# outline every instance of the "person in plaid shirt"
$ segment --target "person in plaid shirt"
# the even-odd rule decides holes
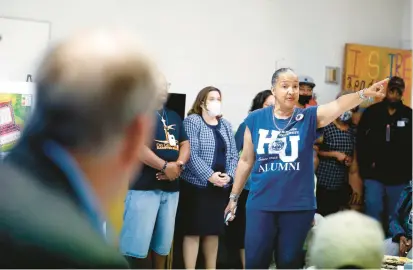
[[[352,124],[352,112],[357,111],[357,107],[344,113],[337,119],[325,127],[324,126],[323,135],[319,148],[319,165],[316,170],[317,182],[317,190],[316,194],[317,200],[317,212],[324,216],[337,212],[347,206],[350,197],[349,178],[349,169],[354,161],[353,157],[355,153],[355,128]],[[338,94],[337,98],[349,94],[353,93],[353,91],[344,91]]]

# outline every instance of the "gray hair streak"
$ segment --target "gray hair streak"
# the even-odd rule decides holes
[[[103,148],[110,147],[138,115],[151,114],[159,104],[158,95],[161,90],[162,85],[160,73],[144,51],[130,36],[115,32],[96,31],[91,33],[86,33],[60,43],[53,47],[45,56],[38,70],[36,108],[32,120],[44,123],[44,131],[48,136],[64,146],[83,151],[99,151]]]
[[[355,266],[361,269],[380,269],[384,253],[384,233],[379,222],[363,214],[350,210],[352,211],[344,211],[333,214],[326,217],[323,222],[319,224],[313,238],[309,248],[309,264],[318,269],[337,269],[349,266]]]

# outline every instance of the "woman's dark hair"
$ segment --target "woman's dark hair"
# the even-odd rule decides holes
[[[195,114],[202,115],[202,109],[201,105],[205,104],[207,98],[209,93],[213,91],[217,91],[221,97],[222,99],[222,96],[221,91],[217,88],[212,86],[208,86],[208,87],[203,88],[198,94],[190,110],[189,110],[187,115]],[[222,116],[218,117],[219,118]]]
[[[273,73],[271,81],[271,86],[273,86],[277,81],[280,75],[289,71],[295,72],[294,71],[294,70],[290,68],[281,68],[277,70]]]
[[[269,90],[266,90],[259,92],[254,98],[252,102],[251,108],[250,108],[249,112],[252,112],[258,109],[260,109],[262,108],[265,101],[268,97],[272,95],[272,92]]]

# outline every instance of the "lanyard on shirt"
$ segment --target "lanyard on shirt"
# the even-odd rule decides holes
[[[164,127],[168,126],[168,121],[169,123],[167,115],[165,112],[165,110],[163,110],[162,112],[162,116],[157,110],[157,113],[160,118],[162,123],[163,123]]]

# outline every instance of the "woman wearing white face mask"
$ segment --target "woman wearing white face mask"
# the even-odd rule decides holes
[[[349,177],[353,174],[358,174],[357,162],[355,158],[355,127],[352,122],[352,117],[353,111],[357,111],[357,107],[355,109],[344,112],[340,117],[328,125],[323,130],[323,136],[319,141],[319,164],[316,170],[317,182],[317,187],[316,194],[318,207],[317,212],[323,216],[329,215],[349,206],[349,202],[351,193],[351,188],[349,184]],[[344,91],[338,94],[337,98],[349,94],[353,93],[353,91]]]
[[[179,212],[178,217],[179,221],[178,225],[183,231],[184,238],[183,243],[183,253],[185,268],[195,269],[200,241],[202,245],[202,250],[205,257],[205,269],[216,269],[218,245],[218,236],[222,234],[225,228],[223,212],[228,202],[229,190],[232,184],[238,160],[238,154],[232,128],[229,122],[221,117],[221,91],[214,87],[206,87],[200,91],[187,117],[183,122],[191,146],[190,158],[181,176],[184,181],[181,182]]]

